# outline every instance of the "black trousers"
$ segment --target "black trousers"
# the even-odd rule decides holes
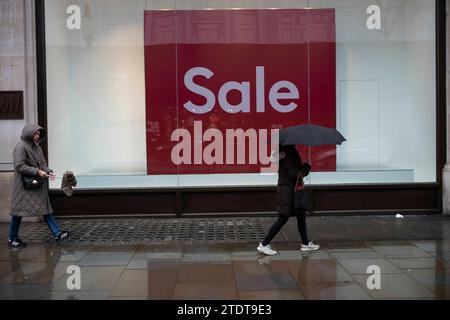
[[[273,224],[262,243],[265,246],[269,244],[278,233],[281,229],[288,221],[289,217],[281,215],[280,215],[274,224]],[[299,232],[301,237],[302,244],[307,245],[309,241],[307,233],[306,220],[306,210],[296,210],[297,226]]]

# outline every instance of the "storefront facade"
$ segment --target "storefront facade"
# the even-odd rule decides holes
[[[314,124],[338,129],[348,140],[339,146],[299,147],[303,160],[312,163],[313,171],[306,181],[312,214],[442,213],[442,170],[446,161],[445,1],[389,1],[184,1],[36,0],[36,28],[39,123],[48,129],[46,148],[48,161],[60,178],[65,170],[72,170],[79,180],[75,197],[67,198],[59,189],[60,179],[51,184],[51,197],[56,213],[67,216],[139,215],[143,216],[263,215],[275,213],[277,175],[270,157],[275,146],[278,129],[304,124]]]

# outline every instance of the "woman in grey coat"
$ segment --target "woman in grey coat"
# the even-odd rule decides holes
[[[302,251],[314,251],[319,249],[319,245],[317,245],[308,239],[306,224],[306,207],[305,194],[303,188],[303,178],[309,174],[310,169],[310,165],[302,162],[300,155],[294,145],[281,146],[279,157],[280,157],[278,175],[278,181],[277,196],[278,204],[277,208],[278,214],[278,219],[273,225],[264,239],[257,248],[258,251],[268,255],[274,255],[278,252],[273,250],[269,244],[276,235],[287,222],[291,216],[296,216],[298,230],[300,234],[302,242],[300,249]],[[294,190],[297,186],[301,186],[298,191]],[[300,197],[295,197],[296,191]]]
[[[53,171],[48,167],[42,150],[39,144],[44,136],[45,130],[39,126],[34,124],[30,124],[25,126],[22,132],[21,139],[15,147],[13,155],[15,172],[14,182],[11,205],[11,214],[12,218],[10,223],[8,244],[12,247],[25,247],[26,245],[18,236],[19,228],[23,217],[31,217],[42,216],[46,222],[56,241],[57,240],[62,240],[68,237],[69,233],[60,229],[53,216],[53,212],[48,193],[48,177],[54,177]],[[33,177],[37,180],[43,179],[43,184],[39,187],[35,189],[25,189],[22,176]]]

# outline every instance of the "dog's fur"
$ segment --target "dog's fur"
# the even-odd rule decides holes
[[[73,190],[72,188],[77,186],[77,181],[73,172],[69,171],[66,171],[63,176],[61,184],[61,188],[64,193],[69,197],[71,197],[72,196],[74,191]]]

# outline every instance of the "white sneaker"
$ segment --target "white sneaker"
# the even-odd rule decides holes
[[[301,244],[301,248],[300,250],[304,252],[310,251],[314,251],[319,250],[320,246],[313,243],[313,241],[310,241],[308,244],[308,245]]]
[[[278,252],[272,249],[270,245],[263,246],[261,242],[257,248],[258,251],[267,255],[276,255]]]

